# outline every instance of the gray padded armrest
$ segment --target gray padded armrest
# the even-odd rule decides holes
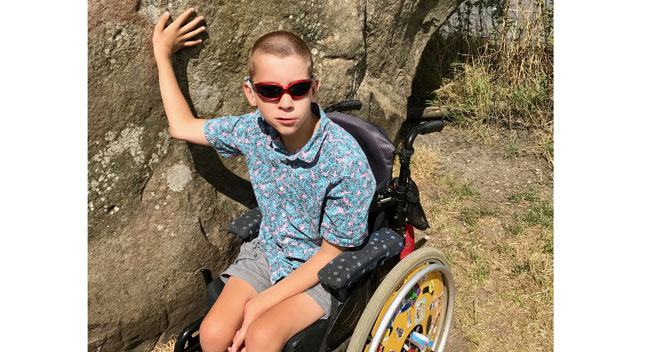
[[[249,241],[257,236],[259,231],[260,224],[262,219],[262,215],[258,207],[250,210],[233,220],[228,226],[228,232],[233,234],[239,237],[244,241]]]
[[[354,250],[350,250],[343,252],[322,268],[318,273],[318,277],[321,282],[329,287],[338,290],[350,287],[359,282],[363,276],[374,269],[378,262],[387,260],[400,253],[404,244],[401,236],[389,228],[381,228],[370,235],[367,244],[361,248]]]

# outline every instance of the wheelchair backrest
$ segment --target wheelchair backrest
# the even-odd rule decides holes
[[[377,190],[386,186],[391,178],[394,159],[395,148],[385,132],[381,127],[377,126],[353,116],[338,112],[330,112],[325,115],[343,128],[355,138],[364,152],[368,160],[369,164],[377,183]]]

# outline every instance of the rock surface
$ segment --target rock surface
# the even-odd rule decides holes
[[[246,57],[251,44],[260,36],[273,30],[284,29],[297,33],[309,44],[315,59],[315,74],[321,81],[319,101],[324,106],[341,100],[359,98],[365,107],[356,115],[384,127],[394,137],[402,122],[417,65],[427,40],[458,4],[460,0],[368,1],[244,1],[201,3],[190,1],[121,0],[89,2],[88,23],[88,341],[88,351],[150,351],[157,342],[166,341],[202,313],[204,291],[199,269],[205,267],[217,274],[233,260],[239,243],[226,233],[227,222],[256,204],[243,158],[222,159],[211,149],[171,139],[158,88],[157,70],[152,53],[151,34],[159,15],[168,9],[174,18],[189,7],[194,7],[207,21],[203,45],[176,53],[174,65],[179,84],[195,115],[201,118],[243,113],[250,110],[239,88],[246,73]]]

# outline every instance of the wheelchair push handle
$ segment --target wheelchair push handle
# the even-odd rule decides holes
[[[419,133],[422,134],[426,134],[443,131],[442,130],[444,126],[444,121],[440,120],[435,120],[437,121],[431,121],[420,125],[421,129]]]
[[[335,111],[341,111],[360,110],[362,106],[362,102],[358,100],[348,100],[350,101],[345,101],[328,106],[324,111],[327,113]]]
[[[410,131],[406,141],[405,148],[408,150],[412,150],[412,146],[417,135],[420,134],[426,134],[443,131],[442,130],[444,126],[444,121],[440,120],[430,121],[416,126]]]

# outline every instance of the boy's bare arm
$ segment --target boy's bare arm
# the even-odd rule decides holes
[[[185,19],[195,11],[191,7],[165,28],[166,23],[170,16],[168,12],[162,15],[154,30],[153,37],[154,54],[158,69],[159,85],[164,107],[169,123],[170,135],[175,138],[202,145],[208,145],[203,129],[205,120],[194,117],[180,89],[175,76],[172,63],[172,55],[180,49],[197,45],[201,43],[201,39],[195,40],[190,40],[205,30],[205,26],[193,30],[203,19],[201,15],[183,26]]]
[[[332,244],[322,239],[322,244],[317,252],[304,263],[282,280],[275,285],[262,292],[261,295],[266,296],[268,300],[273,302],[272,306],[286,299],[304,291],[319,282],[317,274],[322,268],[346,249]]]

